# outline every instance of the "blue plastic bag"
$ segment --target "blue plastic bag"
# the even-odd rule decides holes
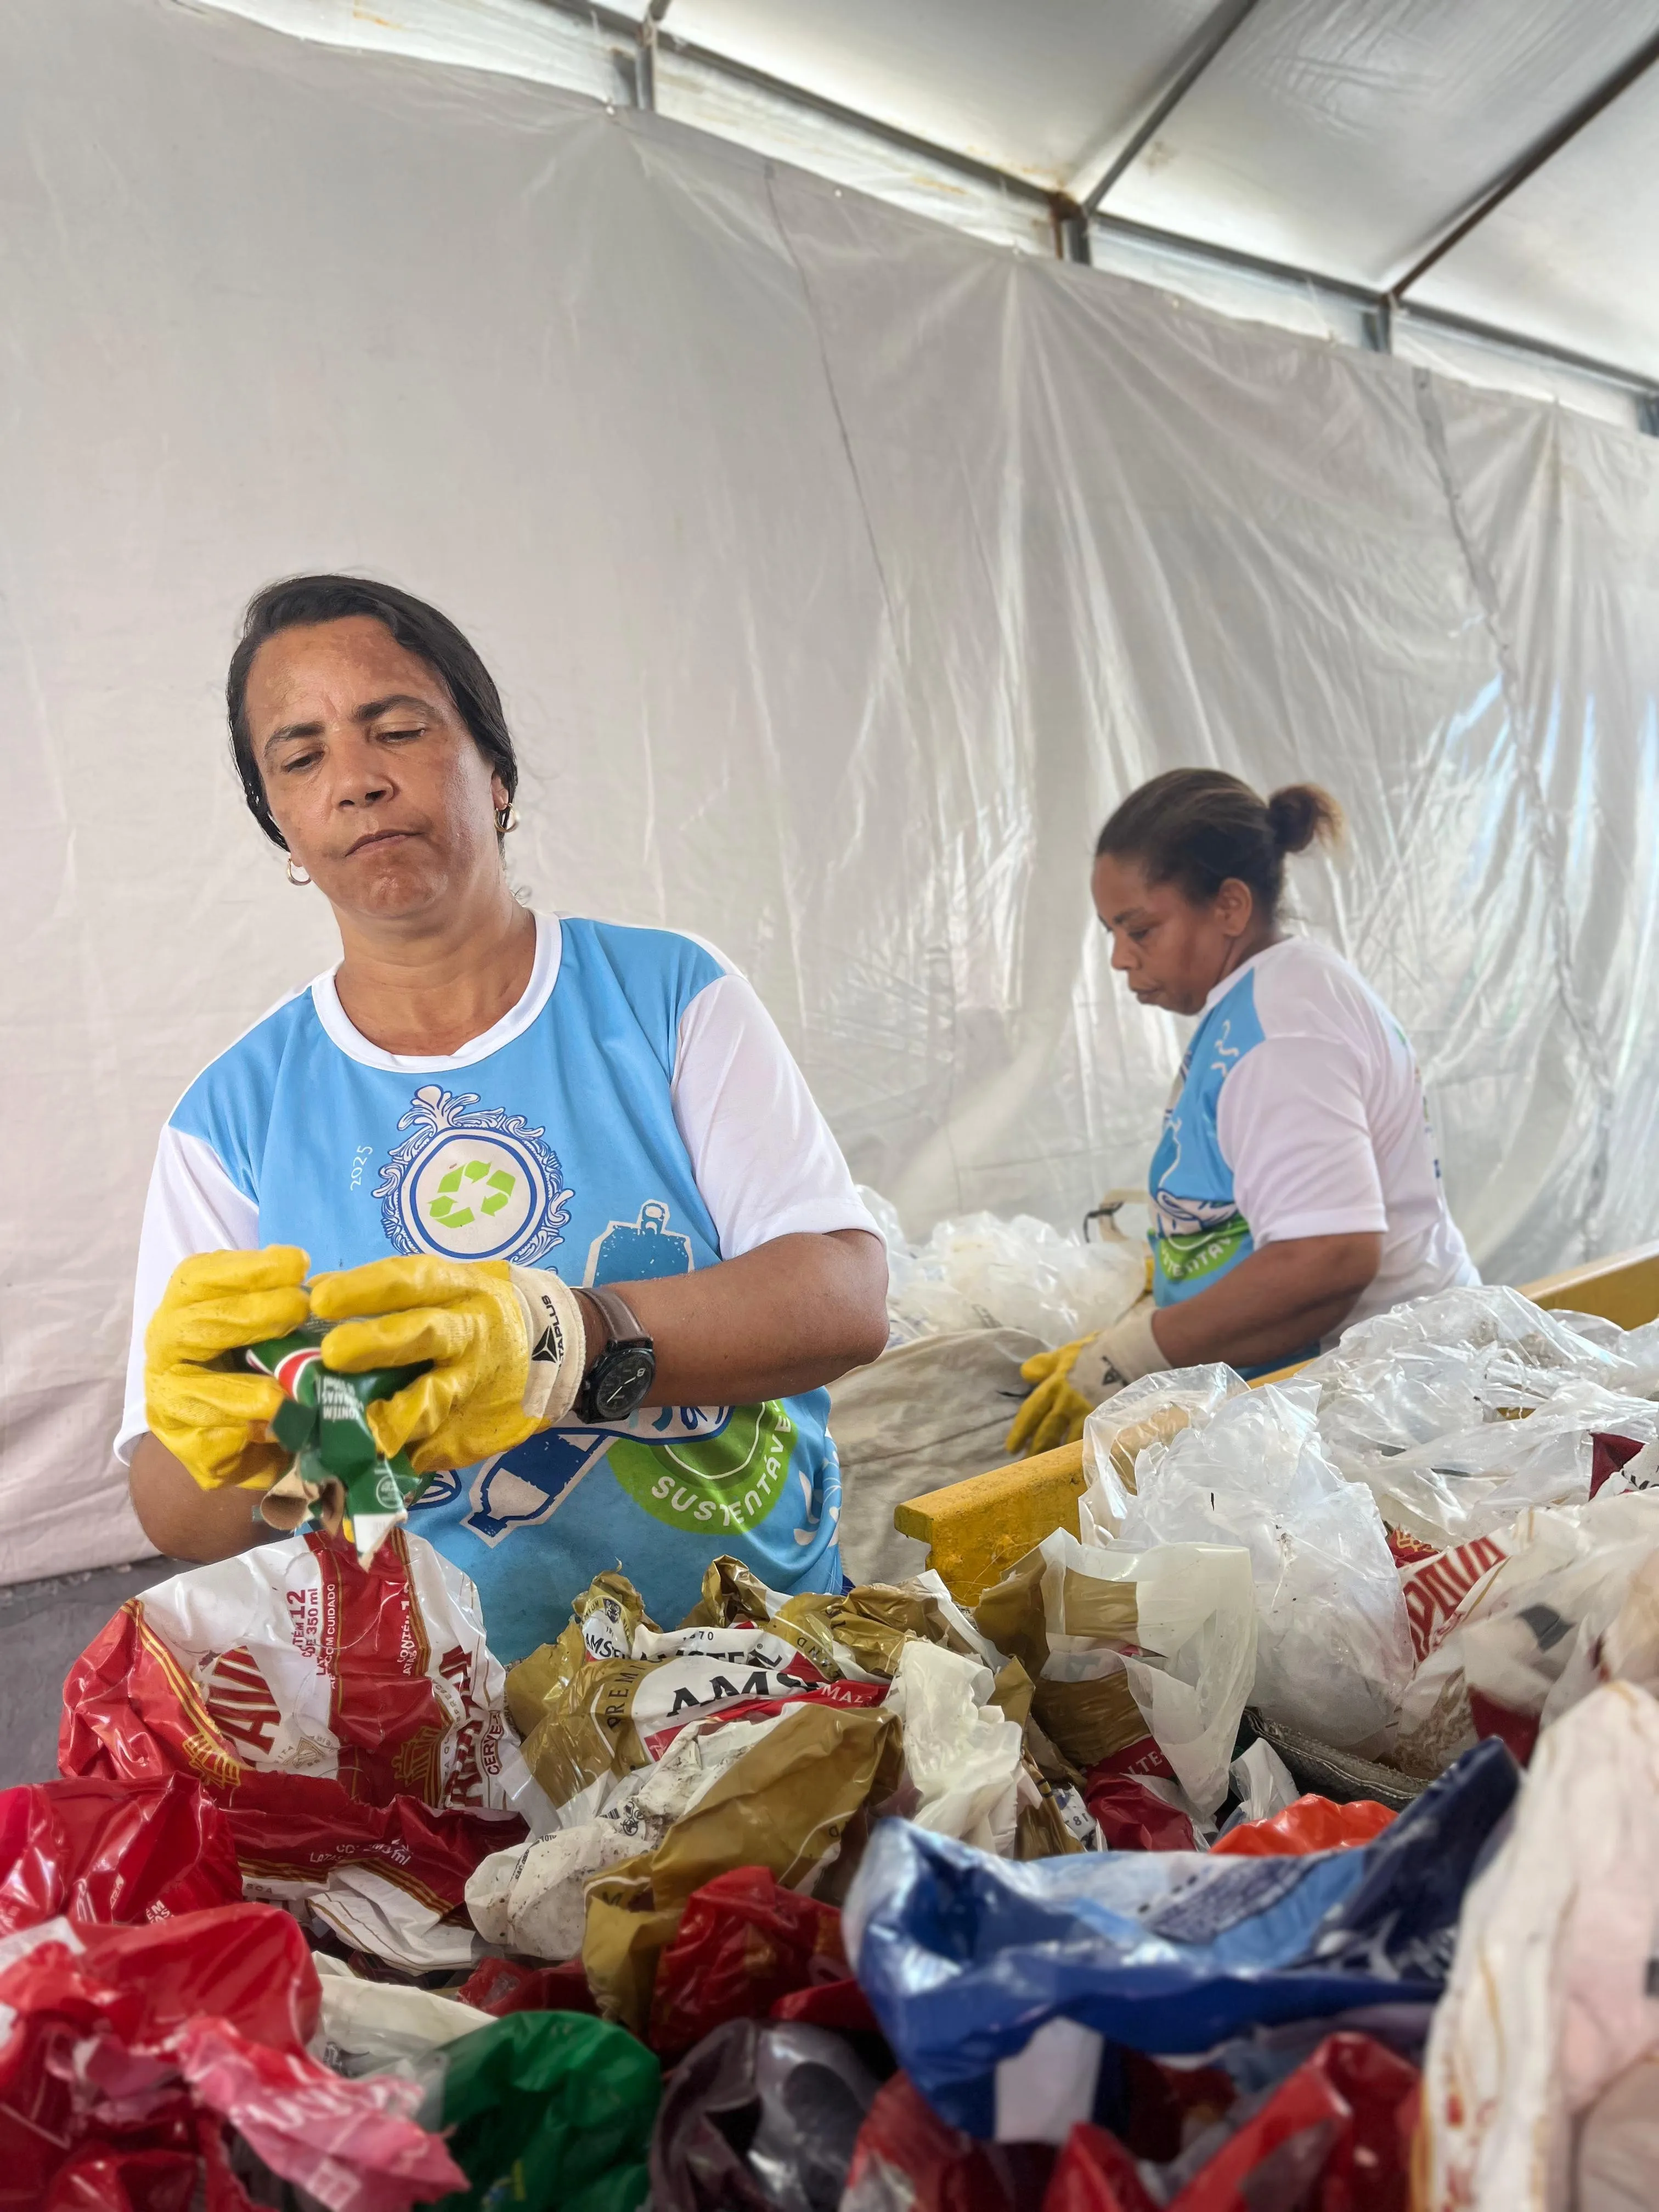
[[[1237,1858],[1193,1853],[1091,1853],[1023,1863],[1007,1862],[894,1819],[878,1827],[844,1908],[843,1930],[858,1977],[902,2065],[943,2118],[981,2137],[994,2133],[995,2070],[1048,2021],[1066,2017],[1120,2045],[1164,2054],[1202,2052],[1252,2027],[1330,2015],[1370,2004],[1434,1999],[1449,1969],[1462,1899],[1487,1839],[1514,1800],[1519,1774],[1507,1750],[1493,1738],[1468,1751],[1369,1845],[1304,1856]]]

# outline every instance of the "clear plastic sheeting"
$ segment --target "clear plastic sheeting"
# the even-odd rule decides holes
[[[1203,1543],[1239,1546],[1249,1552],[1259,1624],[1254,1702],[1267,1716],[1340,1747],[1364,1748],[1385,1741],[1411,1675],[1413,1661],[1407,1619],[1382,1519],[1367,1490],[1342,1478],[1321,1448],[1312,1389],[1269,1384],[1230,1399],[1176,1433],[1170,1443],[1149,1445],[1136,1461],[1137,1491],[1115,1541],[1123,1549],[1153,1552],[1164,1545]]]
[[[524,763],[512,878],[542,905],[698,931],[744,966],[781,1024],[860,1178],[889,1194],[914,1233],[978,1212],[1076,1224],[1101,1188],[1143,1178],[1182,1041],[1177,1024],[1126,998],[1087,899],[1097,825],[1133,784],[1176,763],[1219,763],[1263,787],[1313,774],[1349,809],[1348,857],[1297,864],[1298,912],[1354,960],[1395,1011],[1422,1060],[1453,1207],[1486,1273],[1515,1280],[1659,1233],[1651,1159],[1659,1084],[1650,970],[1659,944],[1657,454],[1651,441],[1445,382],[1402,363],[1222,319],[1100,272],[1006,252],[674,125],[513,77],[301,41],[173,0],[16,0],[0,13],[0,696],[10,744],[0,908],[7,948],[8,1252],[0,1291],[0,1574],[20,1579],[138,1553],[112,1460],[136,1235],[157,1130],[185,1085],[247,1024],[336,956],[319,896],[287,887],[223,763],[220,684],[240,603],[274,574],[360,566],[430,596],[469,629],[502,684]]]
[[[860,1192],[882,1229],[888,1250],[890,1344],[973,1330],[1006,1328],[1029,1333],[1050,1350],[1097,1334],[1120,1321],[1144,1292],[1145,1250],[1113,1234],[1091,1242],[1027,1214],[1007,1220],[988,1212],[939,1222],[921,1247],[907,1243],[896,1209],[872,1190]]]

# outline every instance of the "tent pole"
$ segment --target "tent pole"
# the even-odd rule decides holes
[[[1095,214],[1106,197],[1254,10],[1258,0],[1223,0],[1202,27],[1163,92],[1155,98],[1152,106],[1080,204],[1086,216]]]
[[[1659,35],[1638,48],[1620,68],[1498,177],[1389,289],[1389,296],[1397,302],[1450,251],[1659,61]]]

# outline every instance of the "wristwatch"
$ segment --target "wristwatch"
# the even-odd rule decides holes
[[[627,1419],[642,1404],[655,1376],[654,1345],[618,1291],[611,1288],[582,1285],[577,1294],[597,1309],[607,1331],[605,1347],[585,1375],[574,1401],[574,1413],[580,1422],[612,1424]]]

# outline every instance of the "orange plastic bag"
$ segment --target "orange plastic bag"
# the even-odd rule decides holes
[[[1212,1846],[1212,1855],[1268,1856],[1302,1855],[1354,1846],[1368,1842],[1395,1820],[1395,1812],[1374,1801],[1362,1800],[1340,1804],[1317,1795],[1306,1795],[1268,1818],[1230,1830]]]

